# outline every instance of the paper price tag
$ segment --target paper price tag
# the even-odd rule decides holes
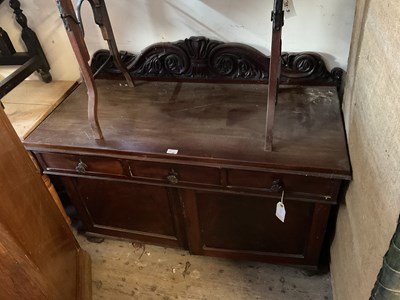
[[[295,7],[294,9],[293,1],[295,0],[284,0],[283,5],[283,9],[285,13],[285,18],[288,18],[296,16]]]
[[[166,153],[169,154],[178,154],[178,150],[176,149],[167,149]]]
[[[285,220],[286,212],[285,207],[283,203],[284,194],[284,190],[282,191],[281,200],[277,203],[276,208],[276,217],[282,222],[286,221]]]
[[[282,222],[286,221],[285,220],[286,211],[285,208],[284,204],[282,202],[278,202],[276,208],[276,217]]]

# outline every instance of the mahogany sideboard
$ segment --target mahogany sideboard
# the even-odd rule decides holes
[[[310,266],[317,266],[330,212],[338,200],[338,194],[343,183],[351,178],[350,166],[338,97],[335,87],[281,86],[274,124],[274,152],[264,151],[265,115],[268,86],[261,84],[242,84],[138,81],[133,89],[120,80],[99,80],[95,82],[99,95],[99,119],[103,129],[104,139],[96,140],[91,137],[91,130],[86,120],[86,87],[79,85],[49,117],[38,126],[24,141],[25,147],[35,155],[45,174],[60,177],[84,224],[87,234],[119,237],[167,246],[182,247],[195,254]],[[281,222],[275,215],[276,206],[283,194],[286,211],[285,222]]]

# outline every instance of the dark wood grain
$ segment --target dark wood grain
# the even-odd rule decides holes
[[[184,242],[178,238],[182,238],[180,225],[175,218],[174,204],[167,188],[163,187],[132,183],[104,180],[84,178],[64,178],[64,182],[74,187],[67,189],[70,193],[71,198],[85,221],[86,230],[93,233],[126,237],[136,240],[158,244],[173,246],[180,246],[184,247]]]
[[[262,260],[262,256],[268,257],[272,255],[283,258],[283,262],[289,257],[307,259],[306,250],[308,244],[314,206],[312,203],[289,201],[285,201],[287,215],[284,224],[275,217],[275,211],[277,199],[210,193],[196,192],[196,198],[202,249],[201,253],[206,254],[208,250],[226,252],[235,252],[236,256],[241,253],[254,258]]]
[[[169,246],[188,248],[192,253],[242,259],[252,259],[278,263],[317,266],[331,206],[337,204],[337,197],[342,181],[349,179],[351,175],[338,98],[335,87],[282,87],[276,111],[273,153],[264,150],[264,136],[267,89],[265,85],[248,84],[141,82],[133,89],[126,87],[122,81],[97,80],[100,114],[105,140],[93,140],[90,136],[90,129],[85,120],[85,90],[81,85],[23,142],[36,155],[45,173],[61,177],[69,194],[83,221],[87,234],[125,238]],[[282,224],[275,216],[275,208],[282,191],[271,189],[277,179],[284,192],[288,218]],[[178,154],[167,154],[168,149],[178,150]]]
[[[276,109],[273,152],[264,152],[264,133],[267,87],[260,85],[240,85],[146,82],[140,84],[133,90],[116,81],[97,80],[99,92],[100,118],[104,128],[104,140],[96,141],[91,138],[90,129],[86,122],[85,88],[81,86],[76,89],[24,142],[28,149],[37,150],[67,151],[71,153],[81,153],[88,152],[115,157],[145,157],[151,159],[183,160],[224,165],[235,164],[263,168],[277,169],[287,172],[322,173],[331,178],[350,178],[350,169],[338,98],[334,88],[324,87],[285,87],[281,89],[279,104]],[[180,152],[176,155],[166,154],[167,149],[176,149]]]
[[[314,208],[313,215],[313,220],[312,225],[309,232],[309,240],[306,251],[307,260],[307,264],[314,265],[318,264],[319,250],[324,240],[327,223],[326,221],[329,217],[331,206],[324,204],[316,204]]]
[[[124,51],[120,52],[121,60],[127,67],[131,75],[138,80],[183,81],[188,82],[208,82],[212,81],[242,83],[268,83],[270,58],[251,46],[241,43],[224,42],[210,39],[203,36],[192,36],[192,37],[174,42],[164,42],[152,44],[144,49],[137,55]],[[318,53],[310,52],[302,52],[298,53],[282,53],[281,58],[282,73],[280,77],[280,84],[303,85],[323,85],[340,86],[343,72],[341,68],[334,68],[329,72],[323,58]],[[97,74],[97,78],[108,79],[123,79],[122,73],[110,56],[110,50],[99,50],[94,53],[91,62],[92,71]]]

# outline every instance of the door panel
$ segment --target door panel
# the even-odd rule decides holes
[[[176,215],[180,215],[176,207],[176,199],[172,197],[169,188],[135,183],[96,179],[80,178],[66,179],[63,180],[72,180],[75,191],[80,199],[81,213],[85,215],[87,230],[90,232],[113,235],[119,232],[119,236],[134,238],[139,238],[144,241],[155,242],[163,240],[174,245],[182,245],[180,234],[179,225],[175,218]]]
[[[268,198],[221,194],[215,193],[205,193],[197,192],[196,194],[200,228],[203,243],[205,247],[232,249],[248,251],[255,251],[303,255],[306,247],[305,241],[307,241],[312,219],[313,207],[312,203],[289,201],[285,201],[287,216],[283,224],[275,215],[275,212],[277,200]]]

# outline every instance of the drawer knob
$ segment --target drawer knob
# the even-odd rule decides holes
[[[85,174],[87,170],[87,166],[88,167],[84,162],[81,161],[83,160],[79,160],[79,161],[76,167],[75,168],[76,171],[80,174]]]
[[[279,192],[283,190],[283,184],[281,180],[279,179],[272,181],[271,187],[267,190],[270,192]]]
[[[173,169],[172,168],[169,174],[166,178],[167,181],[171,184],[177,184],[179,181],[178,177],[178,173]]]

